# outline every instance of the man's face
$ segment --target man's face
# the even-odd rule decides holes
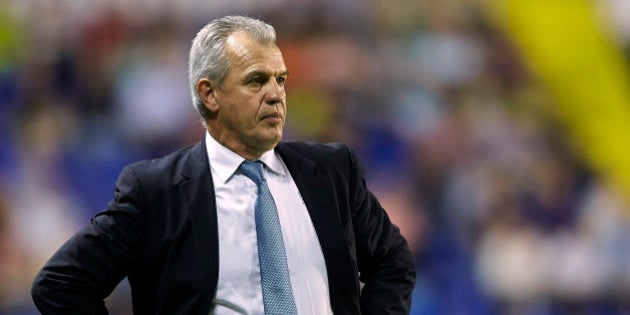
[[[261,45],[242,33],[234,33],[228,37],[226,44],[230,65],[230,69],[221,86],[214,89],[213,93],[217,108],[217,115],[215,120],[209,122],[208,127],[212,135],[220,143],[244,157],[252,159],[273,148],[281,139],[286,117],[286,96],[284,85],[288,74],[281,52],[275,44]]]

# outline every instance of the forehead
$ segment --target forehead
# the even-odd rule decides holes
[[[231,69],[245,71],[251,68],[255,68],[258,70],[264,70],[259,68],[265,68],[266,71],[285,71],[285,64],[280,50],[274,43],[264,44],[259,43],[251,38],[247,34],[240,32],[229,35],[226,41],[227,53],[230,63]]]

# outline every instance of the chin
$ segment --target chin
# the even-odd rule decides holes
[[[253,135],[251,144],[256,147],[260,148],[262,150],[267,151],[272,149],[281,141],[282,137],[282,130],[278,130],[276,127],[272,129],[268,129],[258,133],[257,135]]]
[[[282,138],[282,130],[272,130],[274,131],[270,131],[267,137],[266,136],[265,142],[273,143],[274,147]]]
[[[280,141],[282,137],[281,136],[277,136],[277,137],[264,138],[258,139],[257,144],[260,149],[261,152],[265,152],[270,150],[274,148]]]

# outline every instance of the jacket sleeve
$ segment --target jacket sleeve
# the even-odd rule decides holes
[[[129,267],[139,260],[142,252],[144,222],[142,208],[142,186],[131,167],[126,167],[121,173],[116,185],[115,196],[106,209],[95,216],[87,226],[75,234],[56,252],[37,275],[33,283],[31,294],[38,309],[42,314],[108,314],[103,301],[126,275]]]
[[[413,256],[406,241],[399,231],[398,227],[393,224],[375,196],[367,189],[364,177],[364,169],[350,150],[350,190],[352,221],[357,249],[357,257],[361,280],[364,284],[360,299],[361,314],[408,314],[410,309],[411,295],[415,282],[415,265]]]

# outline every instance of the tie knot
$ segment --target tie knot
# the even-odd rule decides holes
[[[262,162],[258,161],[244,161],[240,167],[241,170],[244,174],[258,185],[265,181],[263,173],[263,166]]]

